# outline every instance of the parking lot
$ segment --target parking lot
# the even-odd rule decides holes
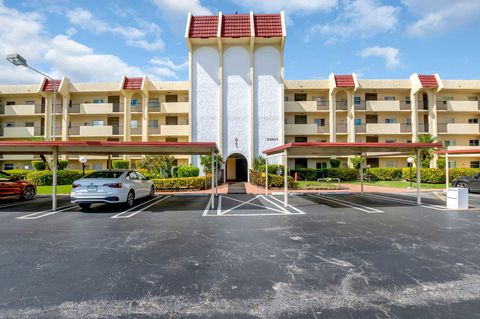
[[[447,211],[442,192],[424,193],[424,204],[416,207],[414,195],[382,193],[356,194],[345,193],[333,194],[324,193],[291,195],[288,208],[283,208],[282,197],[247,194],[228,194],[217,196],[213,210],[209,207],[210,195],[163,195],[137,202],[133,208],[97,205],[86,211],[70,204],[68,197],[60,196],[56,213],[50,210],[50,197],[41,197],[29,202],[4,201],[0,203],[0,301],[0,317],[59,318],[97,317],[240,318],[467,318],[480,318],[480,196],[471,194],[471,209],[463,211]]]

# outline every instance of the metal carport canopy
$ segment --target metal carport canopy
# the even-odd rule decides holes
[[[55,211],[57,207],[57,166],[59,154],[65,155],[69,154],[86,155],[213,155],[218,154],[219,151],[216,143],[210,142],[122,142],[97,141],[0,141],[0,155],[15,155],[19,154],[44,155],[53,155],[52,201],[52,210]],[[212,176],[211,205],[214,206],[214,197],[216,190],[216,176],[214,161],[212,161]]]
[[[293,143],[289,143],[270,149],[262,151],[267,157],[267,165],[269,157],[283,155],[285,170],[288,171],[287,166],[288,163],[287,158],[290,156],[316,157],[337,156],[361,156],[359,157],[372,156],[381,153],[382,156],[392,156],[417,154],[417,167],[420,167],[420,150],[423,149],[437,148],[442,147],[442,143],[356,143],[334,142],[323,142],[319,143],[305,142],[297,142]],[[288,191],[287,174],[284,174],[284,205],[288,207]],[[417,204],[421,204],[420,183],[420,170],[417,170]],[[360,176],[361,178],[361,189],[363,194],[363,160],[361,160]],[[268,172],[266,167],[266,193],[268,196]]]
[[[467,148],[465,149],[450,149],[436,151],[435,153],[439,155],[445,155],[445,161],[446,163],[445,168],[446,184],[445,182],[446,190],[449,186],[449,174],[448,161],[449,163],[448,156],[451,155],[475,155],[480,156],[480,148]]]

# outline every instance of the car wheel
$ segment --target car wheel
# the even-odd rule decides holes
[[[150,192],[149,197],[152,198],[153,198],[155,194],[155,190],[154,186],[152,186]]]
[[[461,188],[465,188],[469,189],[469,187],[468,183],[460,181],[461,182],[457,182],[456,185],[456,187]]]
[[[84,209],[88,209],[90,208],[92,204],[90,203],[81,203],[79,204],[80,208]]]
[[[127,196],[126,205],[129,207],[133,207],[135,198],[134,191],[132,190],[131,189]]]
[[[22,199],[25,200],[30,200],[34,198],[35,196],[35,189],[34,187],[29,185],[25,187],[21,196]]]

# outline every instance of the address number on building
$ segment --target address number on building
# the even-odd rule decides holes
[[[280,138],[275,138],[271,137],[273,138],[267,138],[267,141],[278,141],[279,139]]]

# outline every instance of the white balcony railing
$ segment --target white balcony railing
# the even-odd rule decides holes
[[[80,105],[80,114],[109,114],[113,112],[113,104],[111,103],[83,103],[81,104]]]

